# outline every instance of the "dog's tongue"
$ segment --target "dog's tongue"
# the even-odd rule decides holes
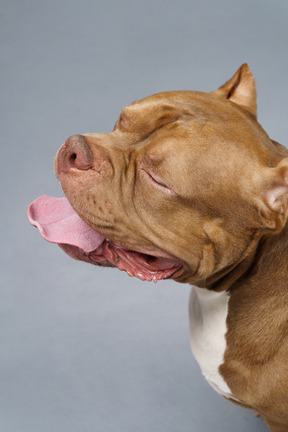
[[[38,228],[42,237],[50,242],[60,244],[65,244],[75,246],[87,253],[91,252],[98,248],[104,240],[104,237],[89,227],[76,213],[71,206],[67,198],[58,198],[42,195],[30,204],[28,211],[28,219],[31,224]]]

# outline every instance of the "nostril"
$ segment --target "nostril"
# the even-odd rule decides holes
[[[87,143],[82,135],[74,135],[67,139],[66,143],[63,146],[58,153],[56,167],[57,172],[67,172],[72,169],[83,170],[89,170],[93,165],[93,159],[94,159],[92,151],[90,147]]]
[[[75,162],[77,158],[77,154],[76,153],[72,153],[69,158],[68,160],[69,160],[70,165],[74,165],[73,164],[75,165]]]

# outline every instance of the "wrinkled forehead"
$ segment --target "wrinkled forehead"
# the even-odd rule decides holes
[[[123,109],[121,113],[123,118],[127,118],[139,115],[140,117],[151,114],[160,115],[164,112],[176,113],[185,115],[205,115],[209,117],[228,116],[231,120],[231,115],[243,114],[243,110],[238,106],[226,98],[220,97],[214,93],[208,93],[196,91],[182,90],[179,91],[161,92],[145,98],[135,101]]]
[[[196,151],[197,147],[202,153],[206,148],[210,152],[213,147],[218,154],[226,154],[234,149],[236,153],[245,151],[252,157],[259,158],[266,162],[267,156],[267,148],[271,146],[271,142],[257,121],[246,112],[235,104],[226,99],[210,93],[191,91],[174,91],[159,93],[134,102],[122,110],[114,129],[118,129],[124,132],[131,132],[137,136],[137,141],[151,135],[156,139],[167,140],[169,136],[174,141],[185,134],[186,141],[185,146],[192,146]]]
[[[255,121],[248,116],[244,111],[235,104],[226,99],[210,93],[191,91],[173,91],[159,93],[134,102],[130,105],[122,109],[120,116],[114,128],[129,132],[149,133],[168,124],[181,120],[182,122],[189,123],[192,129],[201,129],[203,125],[207,126],[209,123],[209,133],[212,135],[216,134],[221,136],[223,132],[228,135],[232,135],[233,131],[237,130],[239,135],[255,134],[257,127],[255,129]]]
[[[156,94],[134,102],[128,106],[122,109],[120,116],[115,126],[116,127],[122,130],[133,131],[139,127],[145,127],[148,129],[152,127],[159,127],[170,122],[183,118],[204,117],[205,115],[205,93],[189,91],[177,91],[173,92],[165,92]]]

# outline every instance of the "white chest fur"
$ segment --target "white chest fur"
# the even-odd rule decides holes
[[[220,394],[227,397],[233,397],[228,386],[219,372],[219,366],[223,363],[226,346],[226,342],[225,335],[227,331],[226,321],[228,309],[228,303],[229,297],[226,292],[218,293],[202,288],[192,287],[189,306],[190,330],[190,341],[192,350],[195,357],[199,364],[204,376],[212,387]]]

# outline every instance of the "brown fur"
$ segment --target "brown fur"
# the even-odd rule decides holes
[[[79,214],[90,226],[115,242],[133,250],[154,254],[165,252],[185,262],[185,272],[176,280],[219,291],[228,290],[230,294],[228,319],[227,348],[220,371],[235,397],[245,405],[258,411],[273,432],[288,432],[288,267],[287,263],[288,237],[287,216],[288,198],[288,150],[270,139],[256,119],[256,93],[254,79],[247,65],[243,65],[227,83],[211,94],[186,91],[161,93],[136,102],[123,110],[111,134],[84,134],[85,140],[93,153],[94,165],[90,170],[61,170],[56,157],[56,170],[68,199]],[[147,171],[168,187],[169,193],[152,183]]]

